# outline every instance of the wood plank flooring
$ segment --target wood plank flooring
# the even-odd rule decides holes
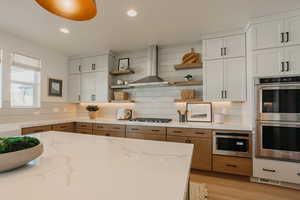
[[[221,174],[198,171],[193,170],[191,174],[191,182],[207,183],[208,191],[208,200],[300,200],[300,191],[281,187],[263,184],[253,183],[249,181],[249,178],[245,177],[236,176]]]

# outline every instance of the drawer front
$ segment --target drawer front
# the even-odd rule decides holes
[[[241,175],[246,176],[252,176],[252,160],[247,158],[230,157],[224,156],[213,156],[213,171],[226,173],[233,174]]]
[[[143,126],[127,126],[127,131],[125,132],[130,133],[128,132],[133,133],[140,133],[154,135],[161,135],[165,137],[166,135],[166,128],[164,127],[159,127]]]
[[[184,128],[167,128],[167,135],[174,136],[183,136],[194,137],[207,138],[211,138],[212,136],[212,130],[204,129],[185,128]]]
[[[114,131],[125,132],[126,130],[126,126],[124,125],[120,125],[104,124],[97,124],[97,123],[93,125],[93,129],[95,130],[104,131],[102,130],[109,131]]]
[[[108,131],[104,131],[94,130],[93,134],[96,135],[100,136],[104,136],[119,137],[125,137],[125,132],[121,132],[117,131],[118,132]]]
[[[256,177],[270,179],[279,181],[283,181],[293,183],[300,184],[300,164],[298,163],[289,162],[272,160],[259,159],[255,159],[254,162],[254,172],[253,176]]]
[[[70,132],[74,132],[74,123],[62,123],[64,124],[59,124],[53,125],[52,129],[55,131],[63,131]]]
[[[166,141],[166,136],[160,135],[147,134],[137,133],[131,132],[127,132],[126,137],[129,138],[140,139],[147,140],[162,141]]]
[[[37,133],[50,131],[52,130],[51,125],[46,125],[48,126],[40,126],[27,128],[23,128],[22,131],[22,135],[32,134]]]
[[[92,123],[91,123],[76,123],[76,129],[91,129],[92,131],[93,125]]]
[[[76,131],[76,133],[87,134],[93,135],[92,134],[92,129],[88,129],[84,128],[84,129],[77,128]]]

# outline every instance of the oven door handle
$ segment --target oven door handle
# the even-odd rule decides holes
[[[239,139],[243,139],[250,140],[251,136],[224,136],[216,135],[213,137],[218,138],[226,138]]]

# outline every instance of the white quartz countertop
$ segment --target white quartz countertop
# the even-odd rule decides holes
[[[4,136],[1,133],[10,132],[14,130],[19,133],[21,128],[22,128],[47,125],[71,122],[84,122],[95,123],[112,124],[129,125],[152,126],[170,127],[183,128],[201,128],[205,129],[224,130],[233,130],[252,131],[251,126],[243,124],[237,123],[230,123],[218,124],[214,123],[196,122],[188,122],[182,123],[177,121],[173,121],[169,123],[157,123],[141,122],[137,122],[125,120],[120,120],[105,118],[99,118],[95,120],[91,120],[84,118],[76,118],[74,119],[68,119],[50,120],[34,121],[17,123],[7,124],[0,124],[0,132],[0,136]]]
[[[42,156],[38,159],[25,166],[14,171],[4,173],[0,173],[0,191],[2,199],[25,200],[83,200],[81,199],[91,200],[183,200],[187,188],[193,148],[192,144],[186,144],[117,138],[57,132],[46,132],[48,133],[34,134],[43,142],[45,151]]]

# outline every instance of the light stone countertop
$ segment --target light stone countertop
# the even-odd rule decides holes
[[[170,127],[183,128],[200,128],[204,129],[227,130],[235,130],[248,131],[252,131],[252,129],[249,125],[245,125],[236,123],[227,123],[221,124],[201,122],[188,122],[182,123],[177,121],[173,121],[169,123],[159,123],[139,122],[135,122],[124,120],[119,120],[107,118],[99,118],[95,120],[90,120],[86,118],[76,118],[74,119],[66,119],[52,120],[34,121],[17,123],[7,124],[0,124],[0,136],[4,136],[8,135],[8,133],[5,135],[2,134],[6,132],[12,132],[14,131],[18,133],[18,136],[21,131],[21,128],[25,128],[30,127],[47,125],[71,122],[84,122],[95,123],[112,124],[129,125],[152,126]]]
[[[188,182],[193,148],[191,144],[172,143],[111,137],[86,135],[58,132],[48,132],[34,135],[43,142],[45,151],[41,157],[27,165],[14,171],[4,173],[0,173],[0,184],[1,196],[4,199],[23,200],[80,200],[84,199],[91,200],[142,200],[184,200]]]

